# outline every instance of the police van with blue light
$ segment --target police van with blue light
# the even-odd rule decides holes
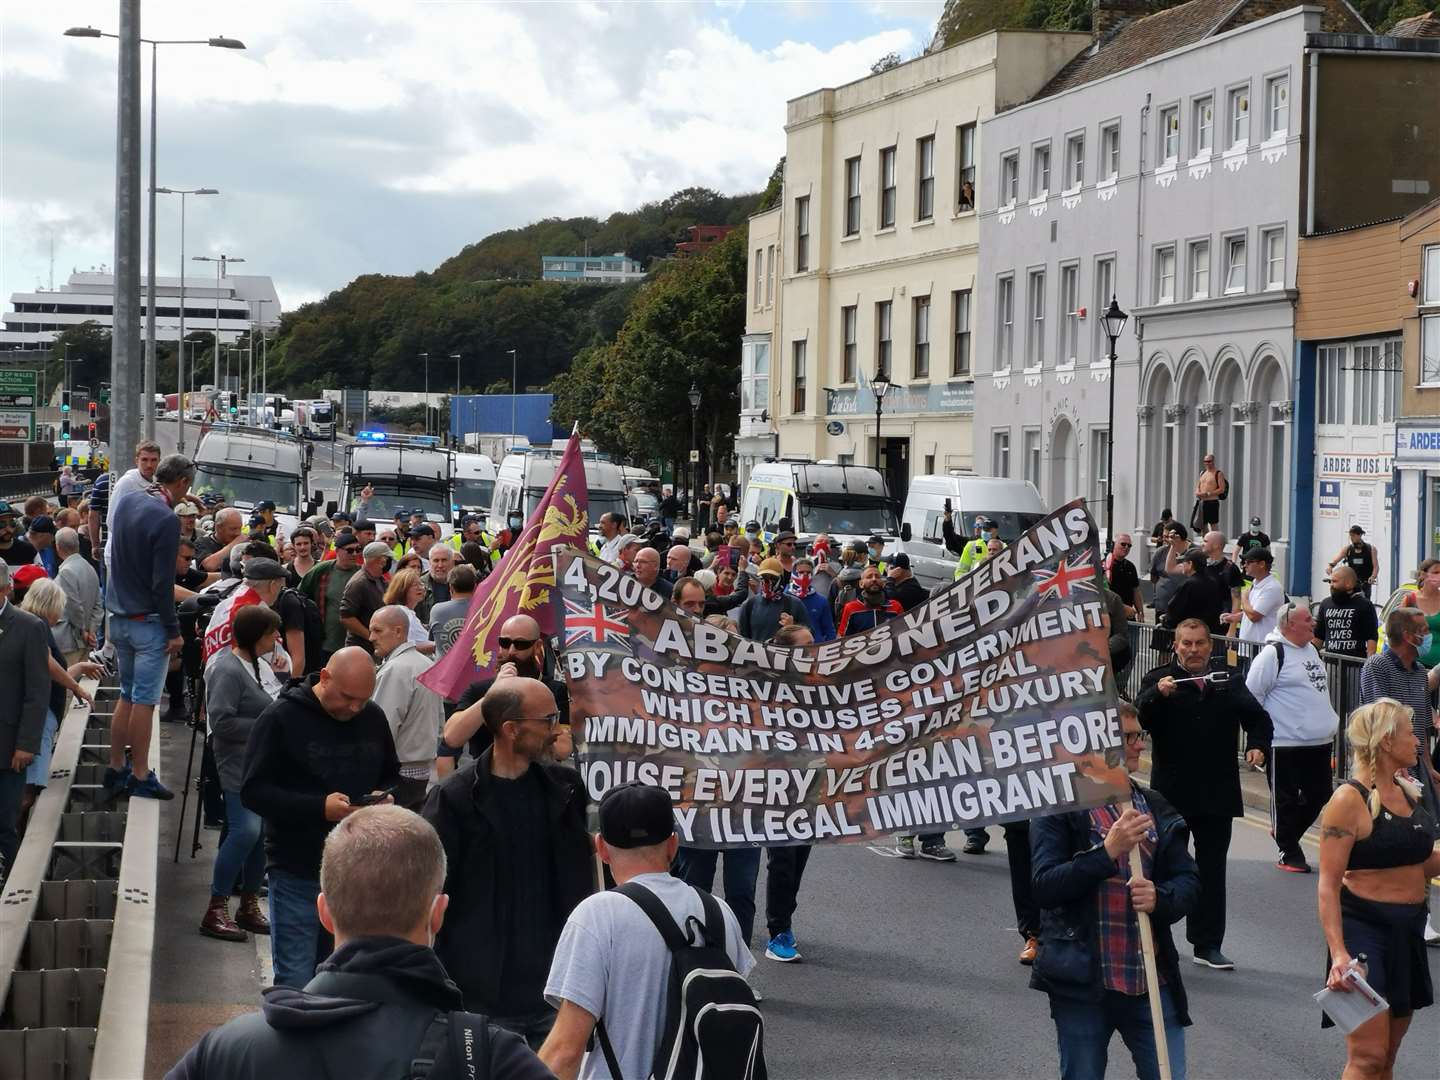
[[[364,513],[377,524],[392,519],[396,513],[421,514],[445,539],[453,530],[452,489],[456,471],[454,452],[443,447],[438,436],[412,435],[373,430],[363,430],[357,433],[355,441],[346,445],[340,505],[351,514]]]

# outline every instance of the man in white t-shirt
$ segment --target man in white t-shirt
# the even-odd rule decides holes
[[[603,1020],[625,1080],[648,1078],[666,1018],[666,1005],[672,958],[669,948],[641,906],[620,893],[609,891],[588,896],[570,915],[554,953],[544,995],[559,1013],[539,1056],[560,1080],[610,1080],[611,1074],[599,1049],[586,1055],[586,1046],[598,1021]],[[620,886],[632,881],[655,893],[682,928],[690,917],[705,920],[699,891],[668,874],[678,846],[670,797],[662,788],[632,782],[609,790],[600,804],[598,850]],[[755,964],[730,908],[716,897],[726,926],[726,951],[738,972],[745,977]]]
[[[1250,642],[1263,642],[1276,628],[1277,615],[1285,600],[1284,588],[1272,573],[1273,555],[1267,547],[1249,549],[1243,556],[1243,571],[1251,580],[1251,585],[1241,592],[1238,611],[1221,615],[1222,622],[1239,624],[1239,640]]]
[[[106,523],[107,535],[105,550],[105,561],[108,566],[111,547],[110,519],[114,509],[123,495],[135,490],[143,490],[152,484],[161,458],[161,447],[153,440],[143,440],[136,445],[134,460],[135,467],[125,472],[115,482],[109,498]]]

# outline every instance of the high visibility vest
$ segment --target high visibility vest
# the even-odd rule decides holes
[[[978,538],[966,543],[954,574],[954,578],[958,579],[971,570],[988,556],[988,541]]]

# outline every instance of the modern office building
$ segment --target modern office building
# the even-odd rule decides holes
[[[74,272],[60,289],[13,293],[0,335],[0,351],[47,349],[57,333],[89,321],[108,328],[113,325],[114,277],[109,272]],[[208,278],[201,273],[184,279],[186,332],[216,331],[217,313],[221,343],[233,343],[258,323],[271,331],[280,324],[281,306],[271,277],[233,274],[220,279],[218,290],[213,275]],[[157,279],[156,314],[156,338],[165,342],[179,339],[180,278],[161,277]],[[149,294],[146,281],[141,279],[141,318],[145,317]]]
[[[542,256],[542,279],[548,281],[575,282],[595,282],[605,284],[620,284],[643,280],[646,275],[644,268],[636,261],[621,253],[609,255],[559,256]]]
[[[1286,560],[1300,521],[1298,478],[1313,462],[1296,458],[1297,416],[1305,409],[1294,355],[1297,238],[1403,214],[1420,206],[1440,158],[1433,103],[1439,86],[1428,50],[1434,43],[1374,36],[1344,0],[1302,5],[1263,0],[1197,0],[1138,19],[1144,0],[1112,0],[1102,35],[1032,100],[983,124],[981,272],[987,300],[981,312],[977,412],[989,420],[977,435],[977,469],[1031,478],[1052,503],[1083,494],[1103,520],[1113,399],[1116,528],[1147,527],[1166,506],[1188,521],[1202,458],[1212,452],[1232,483],[1219,525],[1232,536],[1257,515],[1276,544],[1291,593],[1311,592],[1309,552],[1292,566]],[[1118,348],[1113,397],[1101,316],[1113,294],[1131,319]]]
[[[767,414],[775,426],[778,455],[882,466],[894,496],[902,499],[914,474],[972,467],[973,346],[978,268],[977,173],[983,152],[980,124],[996,112],[1029,99],[1091,41],[1088,34],[1001,30],[985,34],[844,86],[817,90],[788,102],[786,165],[781,206],[751,220],[740,446],[768,435]],[[891,382],[878,426],[872,380],[882,372]]]

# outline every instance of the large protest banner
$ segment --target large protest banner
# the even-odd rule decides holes
[[[561,663],[570,692],[570,714],[587,786],[594,799],[616,784],[636,779],[666,787],[674,800],[681,842],[703,848],[870,839],[890,833],[990,824],[1093,806],[1128,796],[1094,524],[1078,500],[1051,514],[1002,552],[914,609],[862,635],[791,649],[751,642],[693,618],[622,572],[572,549],[554,554],[564,620]]]

